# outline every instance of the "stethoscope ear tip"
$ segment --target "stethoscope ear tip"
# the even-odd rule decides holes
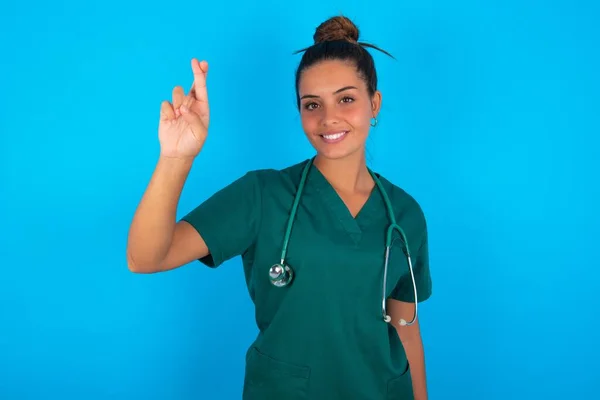
[[[407,321],[404,319],[400,319],[399,321],[399,325],[401,326],[405,326],[408,325]],[[387,323],[391,322],[391,317],[389,315],[385,315],[384,317],[384,321]]]

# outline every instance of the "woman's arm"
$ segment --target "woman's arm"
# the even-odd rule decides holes
[[[161,104],[158,132],[160,147],[160,157],[147,188],[135,212],[129,231],[126,252],[128,269],[138,273],[152,273],[175,268],[208,254],[208,249],[203,239],[195,229],[187,222],[176,222],[176,211],[182,190],[195,158],[203,147],[207,134],[209,122],[209,110],[206,83],[208,64],[193,58],[191,63],[194,80],[192,88],[186,96],[181,86],[176,86],[172,92],[172,103],[165,100]]]
[[[388,299],[387,304],[387,309],[393,324],[397,331],[406,353],[408,361],[410,365],[414,396],[414,400],[428,400],[427,390],[426,373],[424,357],[424,349],[420,332],[419,322],[418,318],[412,326],[401,326],[398,321],[403,318],[407,321],[412,320],[415,306],[414,303],[409,303]]]
[[[192,160],[167,157],[160,157],[150,182],[136,211],[129,232],[127,247],[127,263],[130,270],[137,273],[153,273],[176,268],[208,254],[208,249],[204,241],[193,227],[186,222],[176,222],[176,212],[179,199],[185,182],[192,165]]]

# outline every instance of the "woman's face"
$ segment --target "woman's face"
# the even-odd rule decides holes
[[[366,83],[358,74],[355,66],[349,63],[341,61],[324,61],[308,68],[302,72],[299,84],[300,110],[303,129],[309,141],[320,155],[329,159],[337,159],[346,157],[359,151],[363,151],[370,127],[371,119],[376,116],[379,110],[381,101],[381,94],[377,91],[373,97],[369,95]]]

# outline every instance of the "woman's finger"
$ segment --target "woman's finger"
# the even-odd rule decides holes
[[[171,120],[175,118],[175,112],[172,106],[169,102],[165,100],[161,103],[160,118],[162,120]]]
[[[208,70],[208,63],[205,61],[200,62],[194,58],[191,62],[194,79],[193,87],[190,94],[198,101],[204,102],[208,102],[207,90],[206,86],[206,82]]]
[[[184,92],[182,87],[180,86],[176,86],[173,90],[172,94],[173,108],[177,114],[179,109],[183,103],[185,98]]]

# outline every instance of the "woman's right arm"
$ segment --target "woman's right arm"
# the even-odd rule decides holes
[[[149,184],[135,213],[129,232],[127,248],[127,262],[129,270],[136,273],[152,273],[173,269],[208,255],[208,249],[204,241],[197,231],[188,223],[184,221],[176,222],[176,215],[177,207],[182,190],[192,165],[193,159],[185,158],[165,157],[161,156],[157,164]]]
[[[195,158],[203,147],[207,134],[209,122],[209,110],[206,83],[208,64],[195,59],[191,62],[195,82],[187,96],[179,85],[173,89],[172,102],[164,101],[161,105],[159,128],[160,156],[149,184],[136,210],[129,231],[127,246],[127,263],[130,271],[140,273],[151,273],[172,269],[208,255],[207,246],[195,228],[185,221],[176,222],[176,210],[182,190]]]

